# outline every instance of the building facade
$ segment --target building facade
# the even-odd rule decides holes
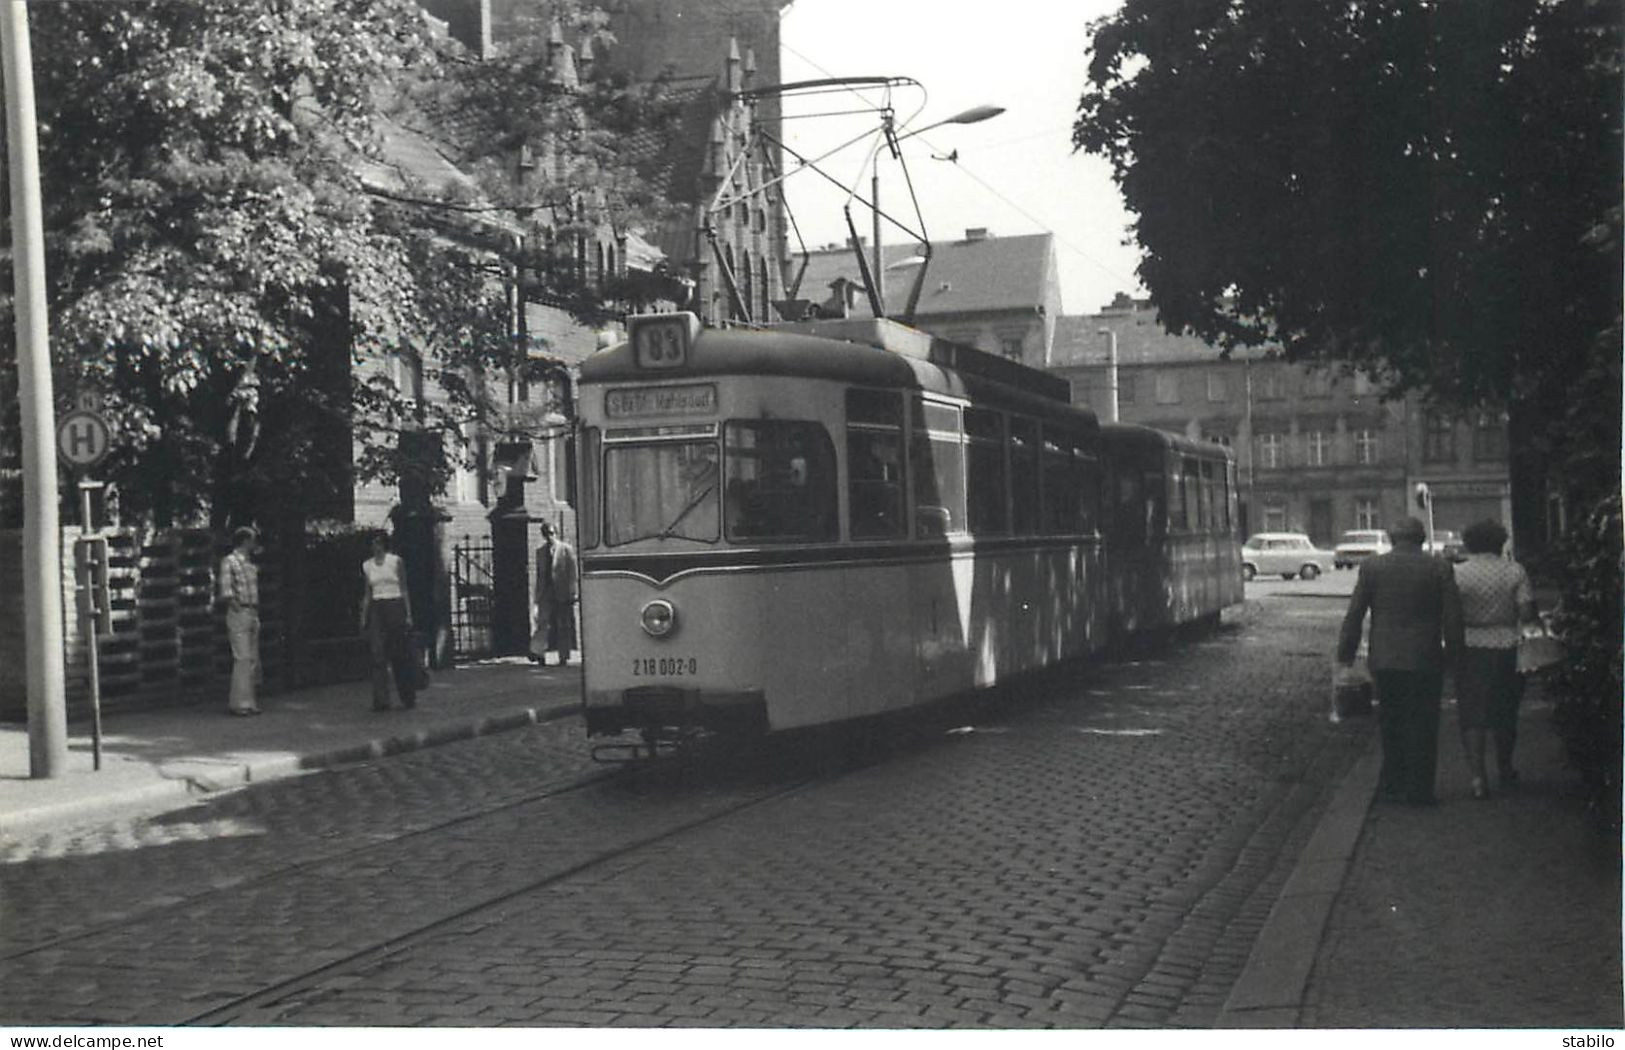
[[[1244,531],[1301,531],[1328,547],[1347,529],[1383,527],[1403,515],[1421,513],[1414,501],[1415,484],[1426,481],[1432,491],[1435,528],[1458,530],[1485,517],[1511,524],[1505,422],[1498,418],[1465,422],[1427,411],[1416,397],[1389,400],[1370,377],[1333,366],[1288,363],[1276,348],[1238,350],[1228,359],[1197,337],[1170,335],[1158,322],[1150,302],[1121,296],[1098,313],[1061,319],[1052,369],[1072,381],[1073,399],[1108,419],[1113,411],[1109,357],[1116,342],[1117,418],[1228,445],[1236,451]]]
[[[917,277],[922,274],[913,326],[929,333],[1038,368],[1050,364],[1061,300],[1052,233],[997,237],[984,228],[970,228],[962,239],[933,243],[928,265],[923,263],[920,248],[912,244],[882,245],[880,289],[885,315],[900,319],[904,314]],[[810,252],[792,310],[823,316],[873,317],[865,279],[851,247],[834,245]]]

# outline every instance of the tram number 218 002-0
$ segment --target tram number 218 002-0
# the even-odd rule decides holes
[[[697,674],[697,658],[664,657],[662,658],[633,658],[632,663],[632,675],[637,676],[653,676],[676,677],[692,676]]]

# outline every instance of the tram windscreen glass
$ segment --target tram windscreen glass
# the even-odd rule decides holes
[[[727,537],[734,542],[804,542],[838,539],[837,479],[834,448],[825,426],[811,421],[755,420],[728,422],[724,436],[726,471],[724,502]]]
[[[713,439],[606,446],[604,458],[604,542],[610,547],[640,540],[677,538],[713,543],[719,538],[720,508],[718,443]]]

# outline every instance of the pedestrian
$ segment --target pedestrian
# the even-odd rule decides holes
[[[1383,756],[1378,793],[1384,800],[1423,805],[1434,803],[1441,693],[1444,670],[1458,658],[1463,642],[1460,598],[1450,562],[1424,553],[1425,528],[1417,518],[1406,517],[1389,529],[1392,551],[1363,561],[1340,633],[1336,661],[1351,667],[1360,646],[1366,615],[1370,614],[1368,661],[1376,695]]]
[[[222,559],[218,575],[218,599],[224,608],[226,628],[233,661],[228,700],[228,713],[239,716],[253,716],[261,713],[256,696],[256,683],[259,676],[259,643],[260,629],[258,571],[251,556],[259,535],[252,527],[242,526],[233,531],[233,549]]]
[[[1507,530],[1495,520],[1484,520],[1467,527],[1462,535],[1467,558],[1455,567],[1455,580],[1460,593],[1466,644],[1455,672],[1460,732],[1475,798],[1487,799],[1486,732],[1494,738],[1498,786],[1504,790],[1517,786],[1518,775],[1512,763],[1518,724],[1518,708],[1525,684],[1517,669],[1517,648],[1523,624],[1535,621],[1537,614],[1531,582],[1525,569],[1517,562],[1501,555],[1508,538]]]
[[[409,709],[415,706],[417,671],[411,638],[412,622],[401,558],[389,551],[386,538],[381,534],[373,537],[370,556],[362,564],[365,592],[360,615],[362,631],[368,639],[372,673],[372,705],[374,712],[391,710],[391,677],[403,708]]]
[[[547,652],[552,648],[558,650],[560,667],[566,665],[576,644],[574,607],[577,591],[577,562],[574,550],[568,542],[555,538],[553,526],[544,520],[540,526],[543,542],[536,552],[535,605],[536,626],[529,644],[531,660],[547,666]]]

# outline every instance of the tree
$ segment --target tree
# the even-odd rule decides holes
[[[1594,575],[1601,557],[1614,582],[1597,591],[1617,595],[1621,296],[1621,4],[1616,0],[1299,0],[1127,0],[1119,12],[1097,23],[1073,144],[1110,158],[1145,255],[1138,271],[1167,325],[1230,346],[1280,340],[1290,359],[1340,361],[1384,377],[1394,394],[1414,390],[1441,409],[1509,412],[1515,520],[1525,550],[1536,535],[1548,482],[1573,497],[1574,518],[1604,545],[1570,555],[1569,575]],[[1617,640],[1619,610],[1575,593],[1568,596],[1604,618],[1594,637]],[[1613,738],[1618,740],[1618,645],[1589,664],[1612,671]]]
[[[453,433],[485,411],[483,370],[515,360],[505,290],[515,258],[499,224],[469,220],[507,214],[521,201],[425,186],[392,196],[365,181],[366,169],[386,162],[383,128],[438,97],[453,106],[479,82],[489,103],[522,89],[516,65],[483,68],[432,37],[416,0],[200,0],[183,4],[127,0],[118,4],[32,4],[52,338],[62,396],[88,383],[101,387],[120,442],[103,471],[120,484],[125,510],[165,525],[207,513],[217,525],[275,510],[309,513],[344,495],[358,475],[391,482],[402,466],[396,437],[411,427]],[[428,400],[384,371],[354,368],[364,358],[405,358],[450,396]],[[549,191],[563,198],[560,182],[586,187],[588,173],[567,164]],[[444,479],[449,464],[437,459],[430,469]]]

